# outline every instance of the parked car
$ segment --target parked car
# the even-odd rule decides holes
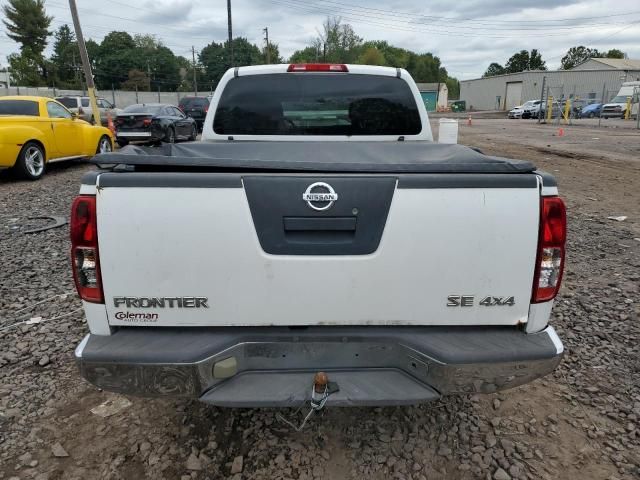
[[[452,394],[491,393],[525,383],[552,372],[563,356],[563,344],[548,319],[560,285],[565,256],[566,214],[554,178],[528,162],[487,156],[469,147],[434,143],[425,105],[410,74],[404,69],[364,65],[295,64],[248,66],[228,70],[220,80],[204,125],[203,140],[156,156],[151,148],[105,154],[99,158],[101,169],[85,176],[71,212],[72,269],[90,332],[74,351],[82,376],[101,389],[132,395],[192,398],[218,406],[254,407],[347,405],[395,405],[425,403]]]
[[[94,118],[90,101],[89,96],[61,96],[54,99],[63,104],[70,112],[77,114],[80,118],[94,124]],[[122,110],[115,107],[115,105],[102,97],[98,97],[97,99],[98,108],[100,111],[100,117],[102,125],[106,126],[109,114],[113,120]]]
[[[522,117],[524,110],[523,105],[521,105],[515,107],[508,112],[508,117],[509,119],[513,119],[522,118]]]
[[[522,119],[537,118],[540,111],[541,100],[531,100],[526,102],[523,105]]]
[[[635,117],[638,113],[638,94],[640,91],[640,81],[624,82],[618,93],[610,102],[603,105],[601,111],[601,117],[606,119],[614,117],[625,118],[626,112],[628,98],[632,98],[630,117]]]
[[[125,146],[131,141],[139,141],[155,143],[162,142],[173,143],[179,140],[193,140],[197,139],[198,129],[196,120],[187,116],[174,105],[152,103],[154,104],[136,104],[126,107],[116,118],[115,122],[117,143],[121,146]]]
[[[210,99],[207,97],[183,97],[180,101],[178,106],[183,113],[197,121],[198,129],[201,129],[210,105]]]
[[[585,106],[581,109],[579,114],[579,118],[590,118],[599,117],[600,115],[603,104],[601,103],[592,103],[592,104]]]
[[[26,96],[0,96],[0,169],[13,168],[20,176],[33,180],[39,179],[44,174],[47,164],[58,161],[92,156],[96,153],[112,151],[113,143],[112,133],[106,128],[94,126],[78,118],[60,103],[48,97]]]

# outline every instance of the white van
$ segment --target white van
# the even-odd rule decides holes
[[[606,118],[617,117],[624,118],[626,113],[627,101],[630,96],[632,99],[631,112],[630,117],[636,117],[638,113],[638,98],[640,94],[640,81],[623,82],[619,92],[610,102],[602,106],[601,117]]]

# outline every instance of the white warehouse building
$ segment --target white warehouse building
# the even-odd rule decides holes
[[[467,110],[508,110],[529,100],[541,98],[543,81],[546,76],[545,90],[549,87],[548,94],[557,99],[580,99],[588,103],[601,102],[604,89],[604,103],[615,96],[623,82],[640,80],[640,60],[597,58],[593,58],[569,70],[542,71],[538,70],[460,81],[460,99],[466,101]]]

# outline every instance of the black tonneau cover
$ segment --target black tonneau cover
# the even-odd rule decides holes
[[[224,142],[192,142],[181,144],[166,144],[159,147],[128,146],[116,152],[95,155],[92,162],[104,168],[120,165],[139,166],[143,168],[202,168],[216,170],[282,171],[297,172],[422,173],[532,173],[536,167],[529,162],[484,155],[473,149],[462,145],[441,144],[425,141],[338,141],[302,141],[298,142],[274,141],[228,141]]]

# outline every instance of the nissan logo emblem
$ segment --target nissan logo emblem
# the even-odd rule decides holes
[[[308,186],[306,190],[302,195],[302,199],[306,202],[309,207],[317,211],[324,211],[330,209],[339,196],[329,184],[322,182],[317,182]]]

